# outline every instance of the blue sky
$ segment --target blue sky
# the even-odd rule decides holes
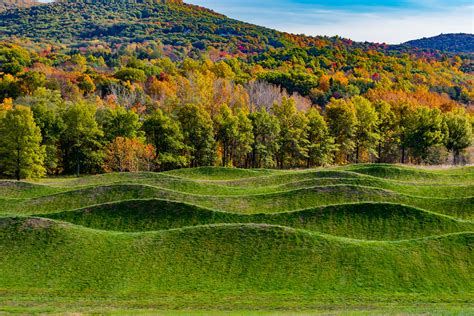
[[[437,35],[441,33],[474,33],[474,0],[452,0],[448,1],[432,0],[368,0],[362,1],[340,0],[325,1],[319,0],[267,0],[263,1],[255,0],[184,0],[186,2],[207,7],[236,19],[292,33],[312,35],[338,35],[360,41],[384,42],[394,44],[421,37]]]

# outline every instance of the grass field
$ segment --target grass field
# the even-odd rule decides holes
[[[293,171],[210,168],[186,169],[162,173],[109,174],[76,178],[50,178],[33,182],[0,181],[0,312],[38,313],[91,312],[186,314],[219,315],[225,312],[231,315],[254,314],[341,314],[360,315],[383,314],[431,314],[454,315],[474,313],[474,168],[426,169],[384,165],[354,165],[345,167]]]

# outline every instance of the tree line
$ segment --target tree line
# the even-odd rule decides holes
[[[422,107],[414,107],[407,103],[394,106],[385,101],[372,101],[361,96],[344,99],[331,99],[323,112],[315,107],[299,111],[294,97],[285,97],[268,108],[248,111],[223,104],[212,115],[200,104],[186,103],[178,105],[169,113],[159,108],[143,115],[119,105],[99,106],[90,100],[64,101],[58,91],[39,88],[33,95],[15,103],[7,101],[0,105],[0,173],[5,177],[13,177],[17,179],[49,175],[116,172],[157,171],[200,166],[219,166],[249,168],[294,168],[365,162],[445,163],[450,152],[455,164],[466,162],[465,149],[472,144],[472,121],[461,107],[448,112]]]

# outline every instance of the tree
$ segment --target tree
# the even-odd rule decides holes
[[[105,139],[110,142],[111,141],[118,137],[133,138],[138,137],[142,137],[144,133],[140,132],[141,124],[139,120],[139,116],[134,112],[130,110],[126,110],[124,107],[118,106],[115,109],[107,108],[98,113],[99,120],[101,124]]]
[[[279,148],[277,141],[280,130],[277,118],[272,116],[263,108],[262,109],[249,115],[249,119],[251,120],[252,126],[253,141],[252,148],[250,155],[251,166],[254,168],[271,168],[276,166],[275,155]]]
[[[138,82],[144,82],[146,79],[146,75],[144,71],[140,69],[128,68],[124,68],[115,73],[115,78],[116,78],[123,81]]]
[[[61,135],[60,141],[63,152],[63,159],[65,166],[66,172],[75,172],[78,176],[83,169],[90,171],[100,167],[102,164],[101,140],[103,133],[99,127],[95,119],[96,112],[96,108],[94,104],[81,101],[80,102],[68,104],[62,118],[64,123],[64,130]]]
[[[143,126],[148,142],[153,144],[156,151],[158,167],[162,170],[167,170],[184,167],[189,164],[189,159],[187,153],[189,149],[184,143],[184,137],[181,129],[178,123],[158,109],[145,119]]]
[[[94,82],[90,76],[86,74],[82,74],[78,79],[78,86],[84,94],[85,95],[87,95],[91,94],[96,90],[96,86]]]
[[[413,156],[418,160],[425,161],[428,156],[428,149],[433,146],[443,144],[448,132],[446,124],[443,120],[443,117],[440,110],[436,109],[418,108],[411,116],[409,119],[409,123],[406,136],[406,144],[412,151]]]
[[[29,66],[31,62],[31,58],[30,54],[27,50],[15,45],[3,44],[0,47],[0,72],[7,74],[15,75],[21,72],[25,67]]]
[[[396,102],[393,107],[396,119],[396,134],[397,140],[400,144],[401,158],[401,163],[404,164],[406,160],[406,150],[409,145],[409,140],[408,136],[409,126],[411,121],[410,118],[414,116],[415,107],[412,103],[404,102]]]
[[[395,129],[395,114],[392,110],[390,104],[382,100],[377,101],[373,104],[378,115],[377,132],[379,136],[378,147],[378,161],[379,163],[383,161],[382,152],[383,147],[391,140],[393,140],[393,136]]]
[[[471,123],[466,115],[463,111],[459,110],[448,113],[444,116],[444,120],[448,130],[448,135],[446,139],[446,148],[453,153],[453,163],[456,165],[460,163],[461,161],[460,157],[463,150],[471,145],[473,140],[472,129]]]
[[[336,156],[336,163],[347,163],[349,155],[355,148],[354,137],[356,132],[357,124],[356,110],[353,103],[350,101],[332,99],[326,108],[326,119],[328,123],[330,134],[334,138],[339,150]]]
[[[44,163],[45,150],[41,143],[41,131],[34,121],[33,115],[29,107],[22,106],[18,106],[15,108],[7,111],[6,115],[0,120],[0,169],[1,173],[15,177],[18,181],[23,178],[35,177],[39,177],[43,176],[45,172]]]
[[[234,116],[232,112],[227,105],[223,104],[220,108],[215,120],[215,124],[216,138],[222,150],[222,166],[226,167],[231,161],[235,147],[237,142],[238,134],[238,120],[236,116]]]
[[[46,153],[45,164],[48,174],[56,174],[60,172],[61,168],[59,149],[59,144],[60,136],[63,131],[64,126],[61,115],[65,108],[65,104],[59,91],[54,91],[44,88],[40,88],[34,92],[32,96],[23,97],[17,101],[23,104],[30,106],[33,112],[35,122],[41,131],[42,137],[42,145],[45,146]]]
[[[360,96],[357,96],[351,99],[351,100],[355,107],[357,121],[355,131],[355,162],[359,164],[361,151],[364,151],[370,155],[377,155],[377,144],[380,137],[377,132],[378,122],[378,115],[372,103],[368,100]]]
[[[308,143],[307,148],[308,152],[307,165],[308,168],[316,165],[320,166],[330,164],[333,162],[333,155],[337,148],[334,143],[334,138],[330,136],[327,124],[322,115],[315,108],[311,108],[306,114],[307,120],[307,137]]]
[[[191,167],[206,166],[210,166],[214,164],[216,158],[215,141],[214,139],[213,124],[209,114],[205,111],[203,107],[192,104],[187,104],[180,107],[178,110],[177,116],[183,132],[185,145],[190,149],[191,159],[190,157]]]
[[[110,143],[106,146],[105,151],[104,168],[106,172],[112,172],[116,171],[121,172],[127,172],[150,171],[152,168],[153,161],[156,157],[156,153],[155,149],[152,145],[143,143],[142,139],[134,138],[117,137]]]
[[[36,90],[40,87],[44,85],[46,81],[46,77],[43,73],[36,71],[29,71],[24,73],[19,76],[19,80],[20,90],[23,95],[30,95]]]
[[[252,123],[245,112],[241,109],[239,109],[236,116],[237,118],[237,125],[238,135],[233,156],[233,160],[235,164],[239,167],[248,167],[248,162],[246,158],[251,151],[253,142],[254,141],[252,131]]]
[[[9,98],[16,99],[21,93],[20,85],[17,78],[12,75],[8,74],[7,74],[0,78],[0,101],[2,101],[6,98]]]
[[[284,168],[288,164],[295,166],[303,159],[307,159],[307,151],[306,118],[301,112],[297,112],[296,105],[293,99],[289,99],[285,97],[282,101],[281,104],[275,103],[272,110],[279,123],[280,129],[277,140],[279,147],[277,157],[277,161],[280,168]]]

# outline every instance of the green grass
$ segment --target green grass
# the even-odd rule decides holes
[[[334,235],[358,239],[375,240],[390,240],[413,239],[422,237],[466,231],[474,231],[474,223],[464,222],[452,218],[397,204],[373,203],[349,204],[316,208],[292,212],[249,215],[221,212],[200,208],[193,205],[161,200],[133,200],[129,201],[98,205],[93,207],[58,213],[46,214],[42,216],[87,227],[105,230],[131,232],[152,231],[210,224],[229,223],[264,223],[297,228]]]
[[[113,293],[134,293],[159,291],[234,291],[320,293],[346,293],[434,292],[449,293],[472,292],[472,266],[474,233],[460,233],[407,241],[386,242],[380,241],[367,242],[285,227],[262,224],[222,224],[144,233],[119,233],[89,229],[44,219],[30,218],[5,218],[0,221],[2,242],[0,249],[2,254],[0,269],[2,287],[13,289],[35,289],[48,288],[73,291],[109,291]]]
[[[165,199],[194,204],[200,207],[228,212],[246,214],[288,212],[312,207],[336,204],[360,202],[386,202],[404,204],[409,206],[455,217],[461,219],[472,220],[474,213],[474,198],[470,197],[458,198],[427,198],[402,194],[378,188],[353,185],[338,185],[320,186],[273,193],[223,196],[200,195],[178,192],[146,185],[132,184],[114,184],[114,185],[91,187],[50,195],[28,199],[6,199],[0,200],[0,214],[10,215],[17,214],[29,215],[56,212],[81,208],[98,204],[135,199],[148,199],[152,198]]]
[[[449,315],[474,313],[474,285],[473,251],[474,231],[474,168],[431,169],[384,165],[354,165],[345,167],[305,170],[246,170],[219,168],[185,169],[162,173],[109,174],[76,178],[70,177],[49,178],[33,182],[0,181],[0,312],[39,313],[89,312],[94,313],[163,313],[217,315],[227,312],[238,315],[259,314],[263,312],[350,315],[431,313]]]

